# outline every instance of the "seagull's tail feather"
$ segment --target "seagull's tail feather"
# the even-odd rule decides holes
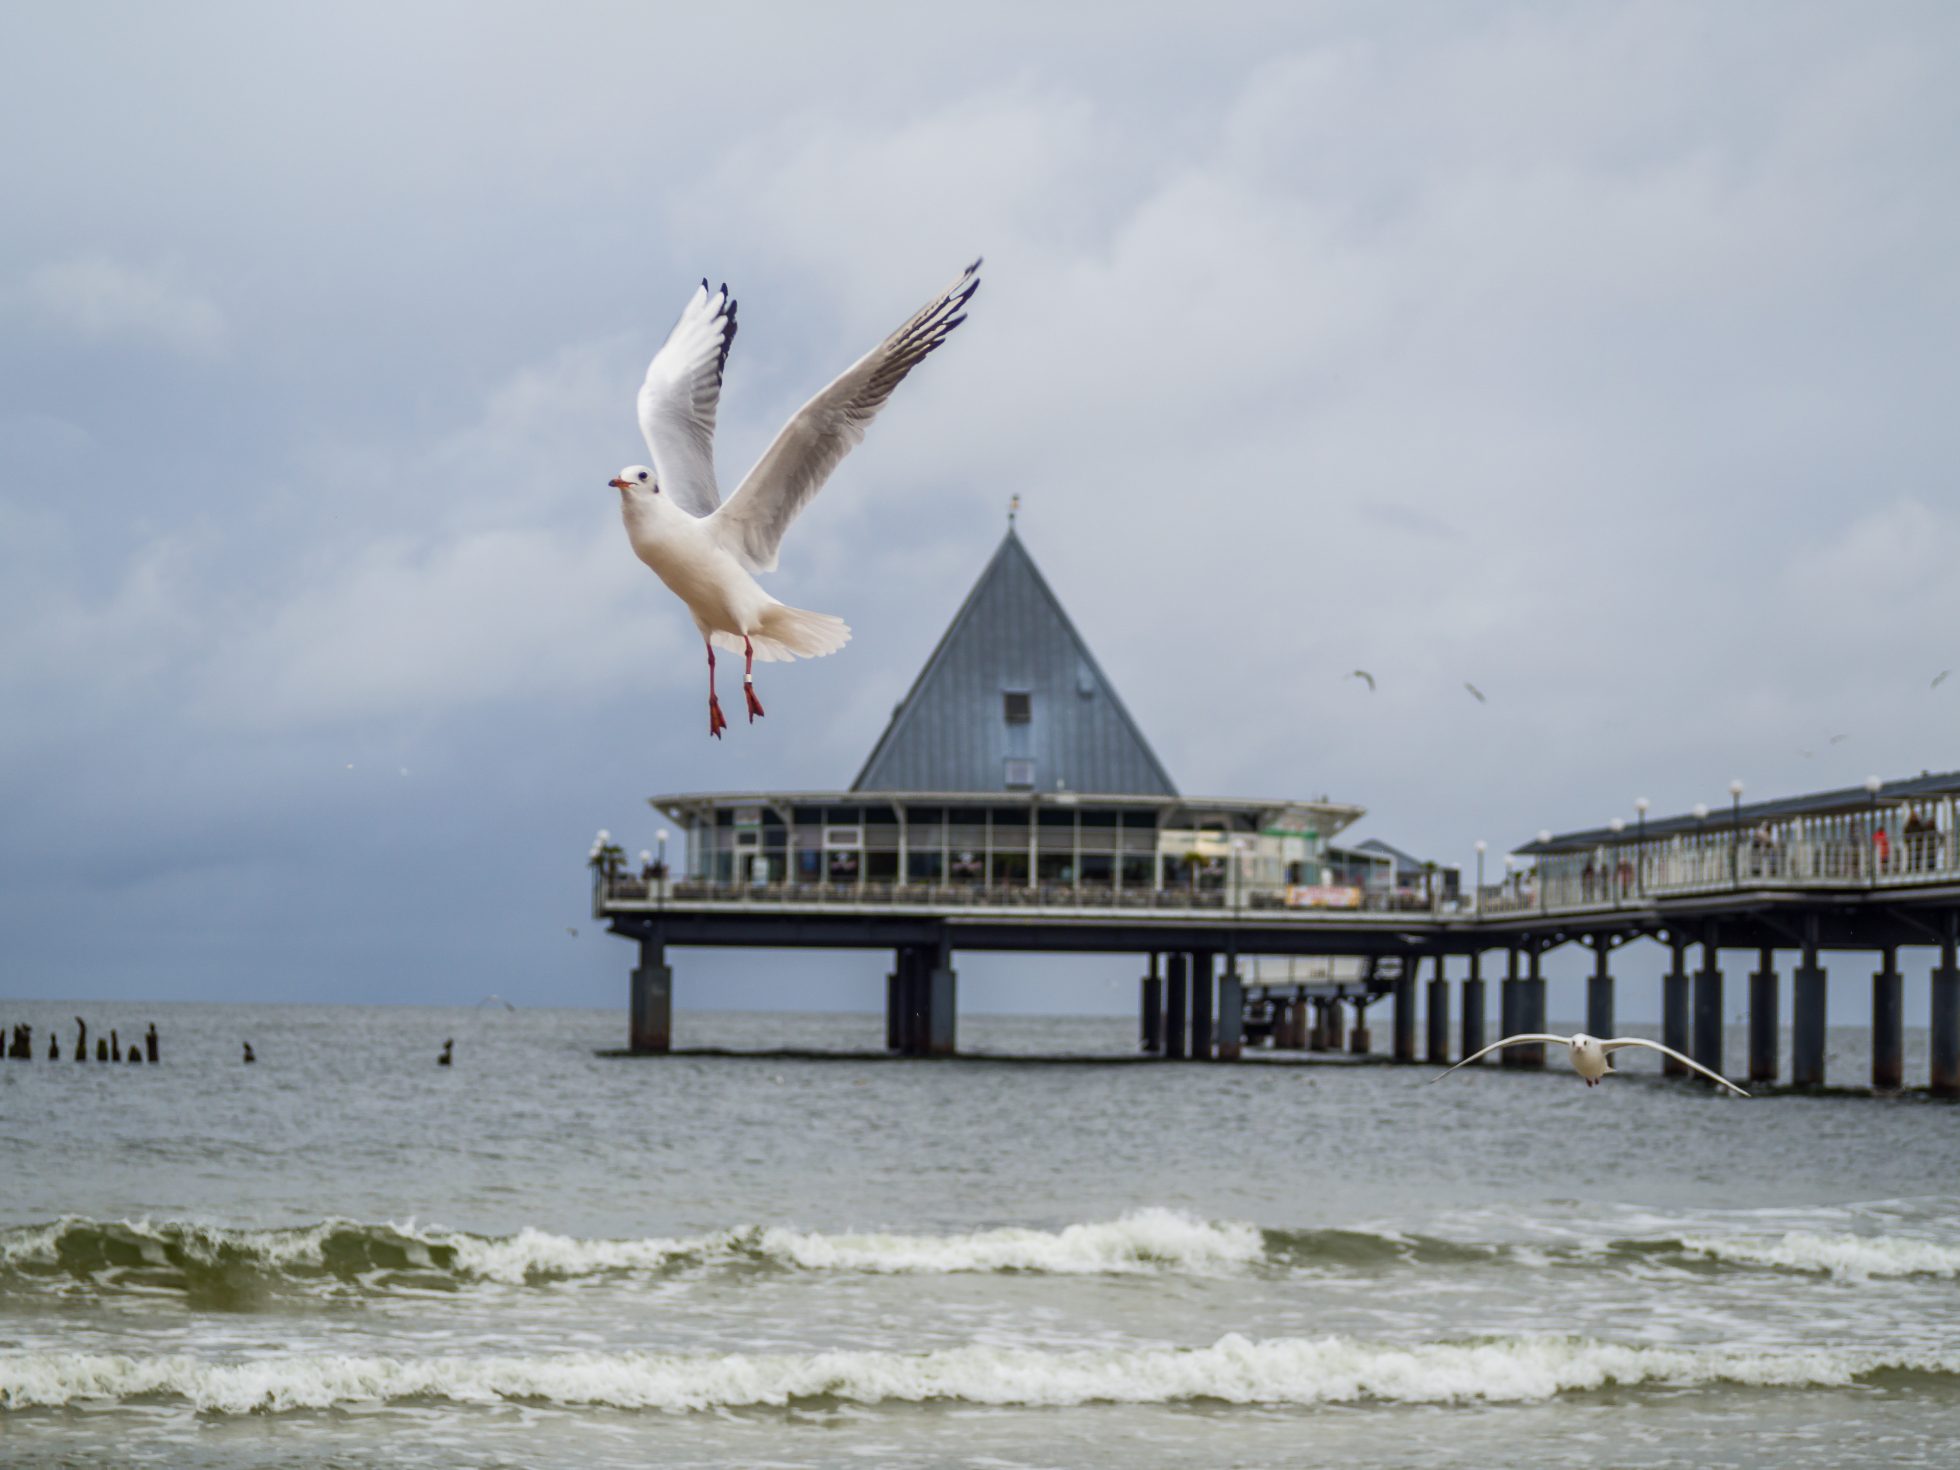
[[[850,640],[851,630],[843,620],[835,616],[774,604],[764,611],[759,630],[750,635],[755,659],[762,662],[789,661],[799,657],[821,657],[838,651]],[[744,649],[741,635],[718,632],[712,638],[714,645],[739,654]]]

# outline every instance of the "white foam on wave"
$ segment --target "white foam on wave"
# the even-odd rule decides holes
[[[774,1228],[762,1231],[755,1242],[759,1253],[801,1269],[930,1274],[1015,1271],[1081,1275],[1130,1274],[1169,1270],[1187,1273],[1223,1273],[1257,1263],[1266,1254],[1260,1229],[1242,1222],[1210,1222],[1169,1210],[1154,1208],[1135,1211],[1113,1221],[1070,1225],[1056,1232],[1007,1227],[943,1236],[876,1233],[828,1235]]]
[[[1950,1278],[1960,1275],[1960,1246],[1902,1236],[1790,1231],[1776,1237],[1684,1236],[1681,1246],[1691,1254],[1726,1263],[1797,1270],[1855,1280],[1872,1278],[1926,1275]]]
[[[862,1404],[948,1402],[995,1406],[1053,1407],[1095,1403],[1169,1404],[1209,1400],[1259,1404],[1520,1402],[1609,1387],[1738,1385],[1791,1388],[1847,1386],[1881,1370],[1960,1374],[1960,1353],[1912,1355],[1825,1349],[1781,1351],[1644,1347],[1566,1338],[1522,1338],[1458,1344],[1383,1345],[1338,1338],[1251,1340],[1232,1334],[1207,1347],[1051,1350],[973,1346],[920,1353],[863,1350],[794,1354],[679,1356],[643,1354],[401,1358],[325,1355],[216,1362],[185,1356],[136,1357],[77,1353],[22,1353],[0,1360],[0,1407],[15,1409],[173,1399],[216,1414],[267,1413],[413,1401],[491,1404],[513,1401],[682,1412],[769,1406],[824,1399]]]

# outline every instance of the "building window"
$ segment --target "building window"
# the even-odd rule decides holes
[[[1022,758],[1010,758],[1005,761],[1004,783],[1007,789],[1032,789],[1035,778],[1035,764],[1033,760]]]
[[[1010,725],[1019,724],[1027,724],[1031,722],[1031,692],[1023,690],[1009,690],[1003,692],[1003,710],[1005,722]]]

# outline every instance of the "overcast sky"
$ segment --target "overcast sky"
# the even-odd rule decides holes
[[[1022,497],[1024,538],[1179,785],[1188,792],[1332,796],[1370,809],[1356,830],[1450,862],[1619,814],[1723,800],[1731,776],[1761,796],[1959,765],[1960,651],[1959,12],[1944,4],[851,7],[10,5],[0,27],[0,995],[623,1004],[630,949],[589,924],[583,854],[596,826],[649,846],[649,792],[847,784]],[[742,304],[721,412],[722,476],[737,478],[791,409],[983,251],[988,271],[969,324],[910,381],[791,535],[772,592],[855,626],[841,657],[767,671],[767,720],[706,739],[699,643],[679,604],[629,554],[607,478],[641,458],[632,393],[695,279],[728,280]],[[681,955],[680,1004],[877,1006],[882,960]],[[963,964],[964,1007],[1131,1008],[1133,965]]]

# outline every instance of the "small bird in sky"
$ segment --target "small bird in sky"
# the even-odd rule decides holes
[[[576,927],[567,926],[566,931],[569,936],[573,938],[578,938],[578,931]]]
[[[1795,752],[1801,757],[1807,759],[1813,759],[1815,752],[1803,749],[1799,749]]]
[[[708,649],[710,734],[718,739],[726,725],[714,688],[715,649],[744,652],[744,689],[750,723],[765,713],[753,685],[753,662],[824,656],[842,648],[851,633],[839,617],[785,606],[761,588],[754,575],[776,570],[782,536],[867,428],[899,383],[965,320],[964,308],[979,286],[977,259],[950,286],[802,407],[783,429],[725,504],[720,499],[713,464],[713,437],[723,373],[736,328],[736,305],[725,284],[711,292],[704,278],[649,367],[638,398],[638,417],[654,465],[629,465],[608,483],[621,493],[622,514],[633,550],[687,606]]]
[[[1356,669],[1347,677],[1351,679],[1360,679],[1365,681],[1371,694],[1376,690],[1376,679],[1370,672],[1362,669]]]
[[[1627,1037],[1599,1039],[1580,1032],[1569,1036],[1534,1033],[1523,1033],[1503,1038],[1468,1057],[1431,1080],[1436,1081],[1496,1050],[1514,1045],[1530,1043],[1555,1043],[1568,1047],[1572,1068],[1589,1087],[1597,1085],[1604,1076],[1614,1071],[1609,1058],[1612,1052],[1628,1048],[1642,1048],[1659,1052],[1680,1062],[1739,1096],[1748,1097],[1748,1093],[1725,1078],[1669,1047],[1646,1039]]]
[[[1848,734],[1837,734],[1829,737],[1828,742],[1830,745],[1835,746],[1843,743],[1850,738]]]
[[[1936,688],[1940,686],[1952,673],[1951,669],[1943,670],[1934,677],[1929,687]]]
[[[1480,703],[1487,703],[1487,699],[1484,693],[1473,684],[1466,681],[1462,686]]]

